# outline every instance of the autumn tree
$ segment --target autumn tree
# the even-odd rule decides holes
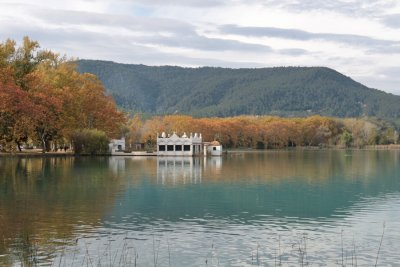
[[[86,73],[82,74],[77,71],[75,63],[48,50],[39,50],[40,46],[37,42],[25,37],[20,47],[16,47],[16,42],[8,40],[0,44],[0,93],[2,97],[0,115],[2,119],[0,127],[2,142],[14,142],[18,145],[30,139],[41,143],[43,150],[49,150],[49,144],[59,139],[70,140],[74,130],[95,129],[102,131],[109,137],[118,137],[121,133],[121,129],[125,122],[125,115],[117,109],[116,105],[112,98],[106,94],[106,90],[99,80],[94,75]]]
[[[128,130],[129,130],[126,140],[127,138],[128,143],[131,145],[135,143],[141,142],[142,134],[143,122],[142,117],[140,113],[138,113],[134,115],[134,117],[129,120],[128,125]]]
[[[0,143],[3,148],[10,150],[14,150],[15,144],[20,149],[21,142],[26,141],[29,135],[34,132],[34,126],[31,119],[31,112],[35,109],[34,105],[30,100],[28,94],[13,83],[0,83]]]

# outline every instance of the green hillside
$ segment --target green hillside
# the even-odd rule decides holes
[[[349,117],[372,116],[394,120],[400,118],[400,96],[389,94],[375,89],[371,89],[331,69],[323,67],[287,67],[244,69],[214,68],[210,67],[194,68],[186,68],[170,66],[153,67],[149,66],[121,64],[105,61],[79,60],[78,65],[79,71],[92,73],[98,76],[115,99],[118,105],[127,110],[155,114],[172,114],[177,113],[198,116],[231,116],[245,114],[251,114],[255,115],[268,114],[287,116],[300,116],[316,114],[339,117]]]

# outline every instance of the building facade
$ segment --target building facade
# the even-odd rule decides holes
[[[217,156],[221,156],[222,154],[222,145],[217,141],[214,141],[207,143],[205,141],[204,146],[204,155]]]
[[[112,139],[109,144],[109,150],[111,153],[112,154],[116,152],[124,151],[126,149],[125,142],[125,138],[120,138],[122,139]]]
[[[202,139],[202,135],[195,132],[194,136],[191,132],[188,137],[185,132],[182,136],[178,136],[175,132],[171,135],[167,135],[163,132],[161,135],[157,135],[157,156],[195,156],[203,154]]]

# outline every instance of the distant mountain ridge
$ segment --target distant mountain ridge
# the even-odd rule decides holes
[[[286,116],[302,116],[316,114],[339,117],[350,117],[371,116],[395,120],[400,119],[400,97],[374,89],[369,88],[334,70],[324,67],[286,67],[243,69],[217,68],[212,67],[190,68],[171,66],[161,66],[157,67],[141,65],[121,64],[107,61],[89,60],[78,60],[78,71],[92,73],[98,76],[115,100],[118,106],[126,110],[154,114],[188,114],[196,116],[232,116],[245,114],[254,115],[262,115],[266,114]]]

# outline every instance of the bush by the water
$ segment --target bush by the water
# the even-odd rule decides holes
[[[85,129],[80,131],[76,131],[72,136],[72,140],[74,145],[74,150],[76,154],[87,154],[91,155],[100,154],[104,154],[108,152],[108,148],[109,140],[105,132],[99,130],[93,129]]]

